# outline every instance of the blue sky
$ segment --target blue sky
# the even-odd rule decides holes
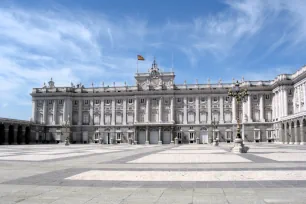
[[[201,83],[206,83],[209,77],[213,83],[220,79],[224,82],[231,82],[232,78],[250,80],[269,80],[281,73],[292,73],[305,64],[306,38],[306,0],[207,0],[203,1],[197,0],[157,0],[153,1],[137,0],[100,0],[61,0],[47,1],[28,0],[10,1],[1,1],[0,8],[0,117],[6,117],[22,119],[29,119],[31,115],[31,98],[29,94],[33,87],[40,87],[52,77],[58,87],[81,82],[89,87],[92,82],[96,85],[117,83],[122,85],[125,81],[130,85],[134,84],[134,74],[136,70],[136,55],[141,54],[147,59],[139,64],[139,71],[146,72],[155,56],[161,69],[169,72],[173,64],[176,75],[176,83],[195,83],[196,79]]]

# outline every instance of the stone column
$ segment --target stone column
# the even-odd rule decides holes
[[[272,94],[272,122],[275,118],[275,104],[274,99],[275,101],[275,96],[273,92]]]
[[[275,115],[275,119],[277,119],[279,114],[278,113],[278,92],[275,92],[275,98],[274,102],[275,112],[274,117]]]
[[[134,143],[137,144],[137,140],[138,136],[137,138],[138,132],[137,127],[135,127],[134,138]]]
[[[260,107],[260,122],[265,122],[264,113],[264,94],[260,94],[259,109]]]
[[[82,117],[83,119],[82,114],[83,104],[83,100],[79,100],[78,103],[79,103],[78,106],[79,104],[78,111],[78,125],[82,125],[83,123]]]
[[[253,122],[252,117],[252,106],[251,99],[251,95],[248,95],[248,99],[247,103],[248,107],[248,122]]]
[[[298,91],[298,95],[297,93],[298,97],[298,103],[299,105],[298,112],[301,112],[302,111],[301,106],[301,96],[300,92],[301,86],[300,84],[297,88],[299,89],[297,89]]]
[[[90,125],[93,125],[94,120],[93,122],[94,119],[93,117],[94,105],[94,101],[92,100],[90,100]]]
[[[175,114],[174,105],[174,97],[171,97],[171,122],[175,123],[173,122],[175,122],[175,117],[173,116],[175,116],[174,112]]]
[[[37,116],[36,118],[37,114],[37,101],[36,100],[32,100],[32,120],[35,124],[37,121]]]
[[[298,131],[299,125],[298,127],[297,122],[294,127],[294,135],[295,133],[294,137],[295,135],[295,140],[294,144],[297,145],[299,145],[300,141],[298,137]]]
[[[304,98],[303,96],[304,100],[304,109],[306,112],[306,83],[303,84],[303,88]]]
[[[224,99],[223,101],[224,97],[222,96],[220,96],[220,118],[219,123],[222,124],[224,123]]]
[[[195,118],[196,116],[195,120],[195,124],[199,124],[200,123],[199,120],[200,112],[199,108],[200,110],[199,103],[199,98],[200,97],[196,96],[195,103],[196,113]]]
[[[134,103],[134,123],[138,123],[138,100],[139,99],[135,98]]]
[[[146,126],[146,140],[145,144],[149,144],[149,128],[150,127]]]
[[[294,141],[294,135],[292,134],[293,132],[292,127],[290,122],[289,127],[290,140],[289,144],[294,144],[293,139]]]
[[[104,110],[104,100],[103,98],[100,102],[100,125],[104,125],[105,123],[104,124],[105,120],[104,115],[105,117]]]
[[[47,124],[47,100],[44,100],[43,103],[43,123],[46,124]]]
[[[301,139],[300,145],[305,145],[306,144],[305,141],[305,136],[304,132],[303,121],[301,121],[300,126],[300,141]]]
[[[111,125],[115,125],[116,123],[116,119],[115,121],[116,117],[116,103],[115,105],[116,101],[114,98],[112,101],[112,118]]]
[[[122,117],[123,121],[123,125],[126,125],[127,121],[127,116],[126,118],[127,114],[127,99],[123,99],[123,119]]]
[[[207,123],[207,124],[211,124],[212,115],[211,108],[211,96],[208,96],[207,101],[207,111],[208,115],[207,118],[208,116]]]
[[[159,138],[158,144],[162,144],[161,137],[162,132],[161,131],[161,127],[159,127],[158,140]]]
[[[279,93],[279,102],[278,100],[279,104],[279,118],[283,117],[283,111],[284,113],[283,109],[284,109],[283,99],[284,101],[283,96],[283,92],[282,88],[280,88]]]
[[[4,128],[5,132],[4,139],[4,144],[6,144],[7,145],[9,141],[9,125],[5,125]]]
[[[163,121],[162,116],[163,110],[162,112],[163,106],[162,107],[163,100],[162,96],[159,101],[159,122],[162,123],[162,119]]]
[[[57,123],[57,100],[53,100],[53,124],[56,125]]]
[[[236,108],[237,108],[236,100],[233,96],[232,98],[232,123],[237,123],[237,112]]]
[[[150,121],[150,98],[147,98],[146,101],[146,121],[145,122],[149,123]],[[161,108],[161,101],[160,99],[159,107]],[[161,111],[158,112],[161,113]]]
[[[281,141],[278,141],[279,143],[282,142],[283,144],[284,140],[283,133],[282,124],[280,124],[279,130],[278,135],[279,133],[279,140]],[[277,133],[276,132],[276,134],[277,134]]]
[[[284,89],[284,116],[288,116],[288,90],[286,89]]]
[[[288,144],[288,135],[287,124],[285,121],[284,126],[284,139],[283,144]]]
[[[183,124],[187,124],[187,97],[184,97],[184,101],[183,99],[184,105],[184,113]]]
[[[69,121],[71,125],[72,123],[72,107],[73,109],[72,99],[70,98],[68,98],[68,109]]]
[[[63,99],[64,104],[63,105],[63,122],[67,120],[67,100],[65,99]]]

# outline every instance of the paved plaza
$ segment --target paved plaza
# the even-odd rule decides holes
[[[7,204],[14,203],[27,204],[44,203],[61,204],[70,203],[74,204],[83,203],[89,204],[100,203],[110,204],[139,203],[183,203],[187,204],[206,203],[306,203],[306,146],[267,144],[246,144],[251,148],[248,154],[234,154],[229,151],[233,144],[223,144],[218,147],[207,145],[129,145],[125,144],[113,145],[90,144],[65,146],[61,144],[55,145],[0,146],[0,203]]]

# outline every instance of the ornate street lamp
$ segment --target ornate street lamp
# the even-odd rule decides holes
[[[247,153],[247,152],[249,148],[245,146],[244,147],[243,141],[241,137],[240,128],[239,107],[239,103],[241,103],[248,94],[247,89],[241,90],[240,87],[240,83],[237,81],[235,84],[235,85],[232,90],[229,90],[228,95],[228,96],[233,97],[236,99],[237,105],[237,133],[236,138],[234,141],[235,144],[232,150],[233,152],[238,153]]]
[[[216,121],[215,118],[215,116],[212,122],[213,132],[213,144],[214,146],[218,146],[219,144],[219,138],[217,138],[215,137],[216,131],[215,131],[217,128],[219,124],[219,121]]]
[[[62,123],[61,127],[65,129],[67,131],[65,131],[67,135],[65,141],[65,146],[68,146],[69,145],[69,141],[70,135],[68,132],[68,128],[70,128],[70,117],[68,114],[68,119]]]

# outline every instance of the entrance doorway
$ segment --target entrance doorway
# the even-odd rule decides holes
[[[208,144],[208,133],[207,128],[203,127],[202,129],[201,127],[200,134],[200,143],[204,144]]]

